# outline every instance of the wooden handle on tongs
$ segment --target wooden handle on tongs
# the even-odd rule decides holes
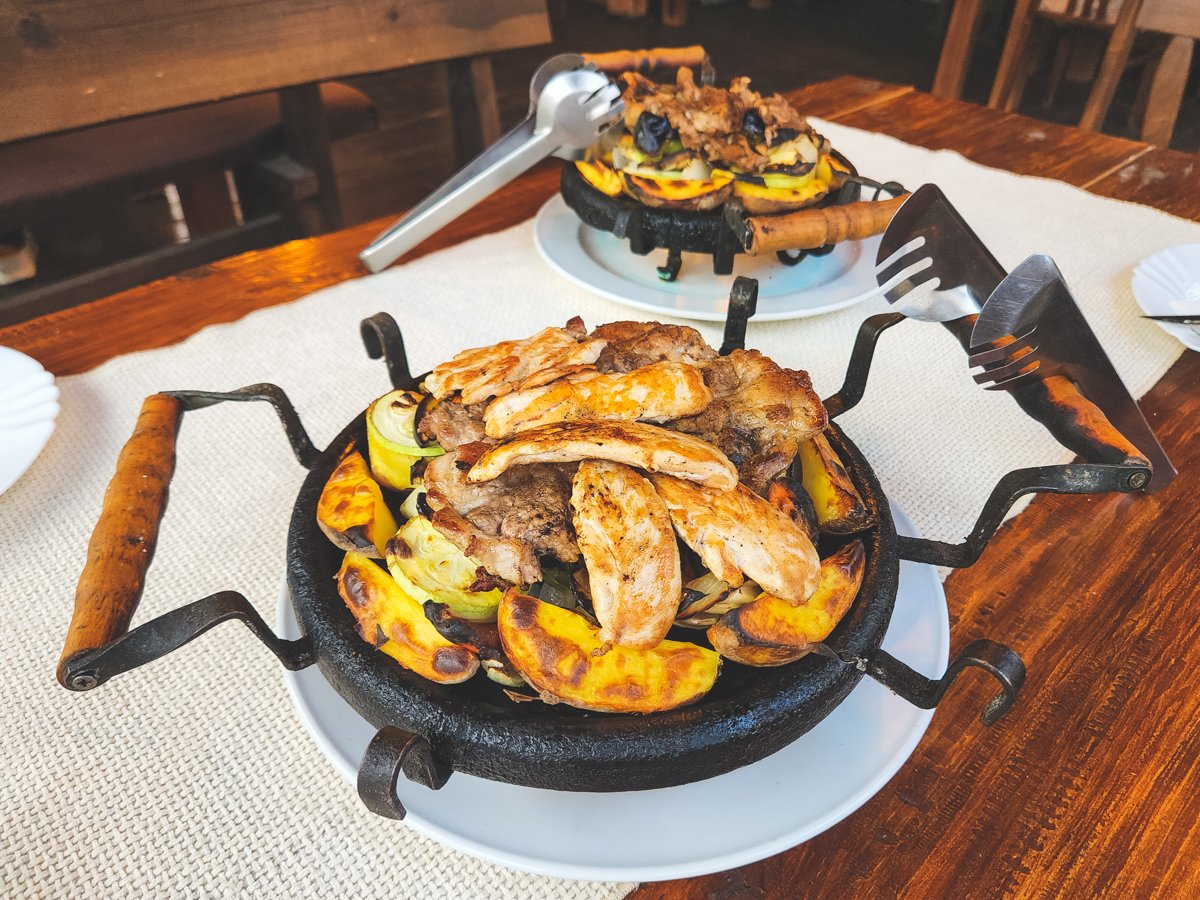
[[[586,53],[582,54],[586,62],[595,66],[599,71],[612,75],[627,71],[635,71],[646,76],[656,70],[671,70],[685,67],[692,68],[704,68],[708,63],[708,55],[703,46],[694,45],[685,47],[624,50],[601,53]]]
[[[749,256],[781,251],[814,249],[848,240],[860,240],[882,233],[908,194],[903,194],[896,197],[880,201],[861,201],[838,206],[806,209],[779,215],[745,217],[744,249]]]
[[[105,646],[125,634],[142,595],[146,570],[151,563],[175,465],[177,437],[182,407],[177,397],[155,393],[144,400],[133,433],[119,455],[116,470],[106,491],[100,516],[90,538],[86,561],[76,589],[74,610],[57,670],[58,681],[65,687],[79,689],[66,681],[66,664],[73,656]]]

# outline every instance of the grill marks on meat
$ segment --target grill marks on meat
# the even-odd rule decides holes
[[[719,490],[731,490],[738,482],[737,470],[721,452],[710,444],[689,435],[639,423],[585,421],[556,423],[521,432],[509,441],[486,452],[468,473],[469,480],[476,483],[489,482],[514,467],[520,468],[530,464],[600,459],[623,463],[652,472],[662,472],[705,484]]]
[[[648,480],[633,469],[617,463],[589,460],[581,463],[574,478],[571,502],[578,543],[587,567],[592,600],[602,641],[644,649],[656,647],[665,637],[674,620],[682,590],[680,559],[668,510]]]
[[[604,346],[602,341],[584,338],[577,331],[564,328],[546,328],[528,339],[505,341],[485,347],[468,350],[435,367],[425,381],[425,387],[436,399],[444,399],[457,390],[464,404],[474,404],[514,391],[543,384],[594,363]]]
[[[651,364],[663,361],[683,363],[700,367],[707,361],[717,358],[717,354],[695,328],[652,322],[618,321],[599,326],[591,333],[591,339],[604,341],[606,345],[596,360],[596,369],[606,373],[626,373]]]
[[[578,560],[579,552],[571,525],[570,497],[571,491],[570,473],[555,465],[534,465],[521,467],[485,484],[471,483],[461,467],[457,450],[431,460],[424,475],[428,501],[434,511],[433,524],[462,551],[477,560],[490,573],[515,584],[527,585],[541,580],[541,567],[536,554],[549,554],[568,564]]]
[[[708,406],[713,398],[699,369],[686,364],[662,361],[622,374],[605,374],[594,371],[568,377],[543,387],[511,393],[488,404],[484,417],[486,432],[491,438],[502,438],[516,432],[555,422],[579,420],[613,420],[658,422],[698,413]]]
[[[737,464],[741,480],[760,493],[765,493],[768,483],[786,469],[795,455],[800,443],[823,430],[827,423],[827,415],[805,372],[785,370],[755,350],[735,350],[727,356],[710,361],[704,369],[706,383],[714,395],[714,401],[698,415],[674,420],[668,427],[696,436],[715,445]]]
[[[694,550],[714,575],[732,585],[741,585],[746,577],[756,582],[768,593],[794,604],[804,602],[816,589],[820,564],[816,550],[804,531],[784,513],[741,484],[731,491],[717,491],[667,476],[651,475],[651,480],[659,496],[665,503],[675,530],[686,544]]]

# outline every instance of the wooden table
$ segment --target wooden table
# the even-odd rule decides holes
[[[965,675],[945,699],[913,757],[876,797],[843,822],[800,847],[736,871],[640,888],[637,898],[980,896],[1200,896],[1200,537],[1200,439],[1200,356],[1187,352],[1143,401],[1147,415],[1182,473],[1167,490],[1153,496],[1042,497],[1002,530],[973,568],[955,573],[946,583],[954,650],[983,635],[1003,640],[1023,654],[1030,674],[1016,709],[990,730],[976,718],[995,686],[984,674]],[[1060,179],[1099,194],[1143,203],[1200,221],[1200,161],[1184,155],[852,77],[797,90],[792,97],[802,111],[932,148],[952,148],[985,165]],[[0,343],[30,353],[59,376],[85,371],[118,354],[175,343],[208,324],[224,322],[361,274],[355,254],[384,224],[378,222],[238,257],[0,331]],[[549,162],[517,181],[414,252],[415,256],[508,226],[532,215],[557,186],[557,166]],[[720,828],[718,809],[710,821],[687,826]],[[805,797],[782,794],[778,802],[803,804]]]

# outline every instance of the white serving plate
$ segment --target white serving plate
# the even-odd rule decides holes
[[[1135,298],[1145,315],[1192,315],[1200,317],[1200,244],[1190,244],[1168,248],[1145,259],[1135,269],[1132,280],[1132,287]],[[1200,327],[1181,324],[1158,322],[1159,326],[1193,350],[1200,350]]]
[[[572,793],[521,787],[455,773],[439,792],[402,779],[397,788],[408,813],[403,824],[435,840],[483,860],[550,876],[605,881],[657,881],[722,871],[774,855],[814,837],[850,815],[880,790],[911,755],[929,724],[933,712],[918,709],[865,677],[844,702],[805,736],[766,759],[718,777],[673,788],[625,793]],[[949,625],[943,588],[933,568],[903,561],[895,611],[882,647],[924,675],[940,678],[948,662]],[[320,749],[351,786],[355,783],[358,763],[376,729],[349,707],[315,667],[283,675],[296,709]],[[300,637],[284,585],[278,606],[279,629],[285,639]],[[911,521],[893,506],[899,531],[915,534]]]
[[[640,257],[631,252],[627,241],[583,224],[557,193],[540,210],[534,223],[534,244],[548,265],[579,286],[627,306],[659,314],[704,321],[725,321],[730,289],[736,276],[753,277],[760,282],[755,322],[816,316],[862,302],[880,292],[874,276],[874,262],[880,238],[838,244],[828,255],[806,258],[796,266],[784,266],[773,253],[762,257],[735,256],[733,273],[725,277],[712,274],[712,256],[684,252],[682,269],[674,282],[660,280],[656,267],[665,261],[665,249]]]
[[[60,409],[58,403],[59,391],[51,375],[35,360],[11,348],[0,347],[0,494],[7,490],[30,466],[45,446],[53,432]]]

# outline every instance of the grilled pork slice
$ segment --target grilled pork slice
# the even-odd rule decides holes
[[[484,417],[487,437],[502,438],[516,432],[554,422],[589,419],[594,420],[640,420],[658,422],[699,413],[713,399],[701,372],[691,365],[671,362],[659,362],[622,374],[605,374],[593,371],[570,376],[545,386],[508,394],[488,404]]]
[[[727,356],[712,360],[704,366],[705,379],[714,396],[713,402],[698,415],[674,420],[668,427],[697,436],[715,445],[737,463],[743,481],[760,493],[764,493],[770,481],[787,468],[802,442],[821,432],[827,424],[827,413],[804,372],[786,370],[756,350],[735,350]]]
[[[473,404],[520,389],[538,386],[589,366],[595,362],[604,346],[604,341],[585,338],[574,330],[550,327],[527,339],[501,342],[485,347],[468,350],[435,367],[425,381],[425,387],[435,398],[442,399],[459,390],[463,404]]]
[[[716,351],[711,348],[697,330],[691,327],[651,322],[618,321],[598,326],[591,334],[591,339],[604,341],[606,345],[595,363],[601,372],[624,373],[661,361],[676,362],[697,366],[717,357]]]
[[[602,642],[643,649],[654,648],[664,639],[673,622],[682,591],[679,553],[667,508],[648,480],[628,466],[606,461],[582,461],[575,476],[571,501],[578,544],[588,571],[592,599]]]
[[[434,526],[465,553],[479,561],[487,571],[514,584],[526,585],[541,581],[541,567],[536,554],[549,554],[569,564],[580,559],[572,530],[570,505],[571,477],[560,467],[548,465],[524,466],[485,484],[469,483],[462,458],[469,445],[431,460],[425,471],[425,484]]]
[[[535,463],[569,462],[587,459],[605,459],[702,483],[718,491],[732,490],[737,484],[737,470],[719,450],[700,439],[651,425],[635,423],[585,421],[556,423],[524,431],[507,442],[485,452],[470,470],[467,478],[474,483],[489,482],[515,466],[520,467]]]
[[[486,404],[482,403],[470,405],[448,400],[438,404],[418,422],[418,431],[425,439],[432,439],[446,450],[454,449],[461,445],[485,440],[485,432],[483,416]]]
[[[743,485],[731,491],[716,491],[669,476],[651,475],[651,481],[667,507],[676,532],[717,578],[736,586],[748,578],[758,583],[766,593],[793,603],[801,603],[811,595],[817,586],[820,561],[814,546],[802,529],[785,514]]]

